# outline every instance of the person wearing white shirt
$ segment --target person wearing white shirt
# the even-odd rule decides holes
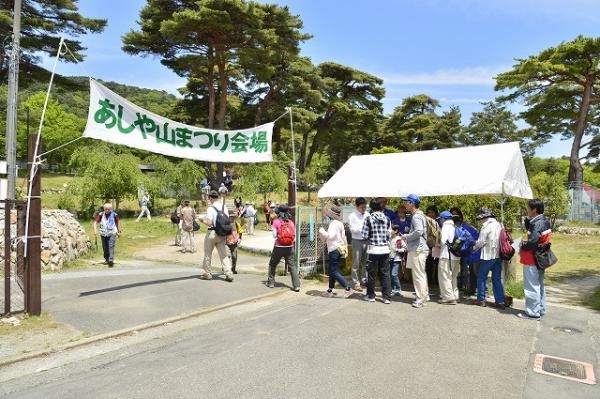
[[[438,219],[442,222],[441,235],[441,247],[438,268],[438,277],[441,300],[437,301],[441,304],[456,305],[459,298],[459,293],[457,279],[460,269],[460,258],[450,253],[447,245],[453,241],[455,233],[455,225],[450,211],[444,211],[439,214]]]
[[[501,309],[505,308],[505,303],[504,290],[501,279],[502,267],[502,262],[500,258],[499,238],[502,225],[496,220],[494,215],[490,209],[486,207],[481,207],[476,218],[482,221],[482,225],[479,236],[473,248],[474,251],[481,248],[480,266],[477,278],[477,298],[474,304],[481,306],[485,306],[485,292],[487,277],[490,271],[492,272],[492,284],[495,302],[495,306]]]
[[[326,297],[333,297],[336,295],[333,291],[336,280],[345,290],[344,296],[348,297],[353,293],[343,276],[339,272],[338,267],[341,259],[345,261],[347,254],[347,243],[344,226],[341,220],[341,210],[338,206],[333,206],[329,209],[323,208],[323,215],[329,218],[330,222],[327,231],[322,226],[319,230],[319,234],[322,240],[326,241],[328,254],[328,267],[329,281],[328,290],[322,295]]]
[[[199,278],[207,280],[212,279],[211,268],[212,253],[215,247],[217,249],[226,281],[233,282],[232,262],[231,262],[230,251],[226,244],[226,237],[217,235],[214,230],[214,226],[217,216],[217,209],[222,211],[228,216],[228,209],[224,205],[226,191],[219,190],[223,197],[220,201],[218,192],[212,190],[209,194],[209,199],[212,205],[207,208],[207,212],[203,222],[208,226],[209,230],[205,236],[204,245],[204,255],[202,267],[203,272]]]
[[[368,240],[364,239],[361,232],[362,232],[363,224],[365,218],[370,214],[366,211],[367,203],[366,199],[362,197],[358,197],[355,201],[356,209],[349,215],[348,219],[349,227],[351,234],[352,259],[351,274],[354,290],[361,292],[362,290],[361,283],[366,285],[366,267]]]
[[[247,234],[252,235],[254,235],[254,222],[256,214],[256,211],[253,206],[250,202],[246,202],[244,210],[242,212],[245,221],[246,229]]]

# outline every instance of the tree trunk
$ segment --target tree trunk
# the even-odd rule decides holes
[[[308,137],[310,133],[310,129],[308,129],[303,133],[302,137],[302,141],[300,145],[300,153],[298,161],[298,165],[299,171],[300,174],[304,173],[305,169],[306,157],[306,153],[308,142]]]
[[[255,115],[254,126],[257,126],[261,124],[262,116],[264,110],[268,108],[278,90],[276,85],[270,88],[267,94],[262,101],[259,102]]]
[[[218,124],[218,129],[223,130],[225,129],[225,118],[227,105],[228,85],[228,79],[226,71],[226,62],[224,58],[224,50],[220,49],[216,59],[218,59],[217,63],[219,78],[219,101]],[[221,161],[217,165],[217,179],[223,179],[224,165]]]
[[[576,125],[574,137],[570,155],[570,163],[568,179],[569,181],[569,188],[573,190],[573,197],[571,215],[573,220],[581,220],[583,216],[582,211],[583,168],[579,158],[579,153],[583,137],[587,123],[587,118],[589,110],[593,86],[593,77],[587,76],[579,113]]]
[[[213,50],[210,46],[207,51],[207,73],[205,82],[209,98],[208,99],[208,129],[214,129],[215,112],[216,94],[214,83],[214,59]],[[212,189],[219,186],[216,184],[217,180],[213,172],[211,162],[206,161],[205,166],[207,173],[207,179]]]

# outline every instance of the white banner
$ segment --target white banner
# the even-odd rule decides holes
[[[175,157],[206,161],[227,162],[267,162],[272,160],[272,135],[274,122],[248,129],[234,130],[215,130],[195,127],[176,122],[157,115],[130,102],[92,79],[90,79],[90,103],[87,123],[83,136]]]

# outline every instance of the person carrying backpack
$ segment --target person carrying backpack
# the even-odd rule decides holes
[[[495,216],[488,207],[481,207],[476,218],[476,219],[482,221],[482,226],[477,240],[473,248],[476,250],[481,248],[480,264],[477,279],[477,299],[472,303],[479,306],[486,306],[485,297],[485,293],[487,277],[490,271],[492,272],[492,283],[495,302],[495,306],[501,309],[505,309],[504,296],[504,290],[501,278],[502,264],[500,257],[499,242],[500,231],[502,228],[501,224],[495,219]]]
[[[420,203],[420,199],[416,194],[411,194],[403,198],[406,209],[412,214],[410,232],[402,237],[406,240],[408,253],[407,260],[407,268],[412,269],[412,277],[416,295],[416,299],[412,304],[413,307],[420,308],[424,306],[426,302],[430,300],[426,270],[426,261],[429,254],[429,248],[427,244],[427,231],[425,215],[419,208]]]
[[[226,237],[231,231],[231,227],[229,222],[228,211],[224,204],[224,196],[226,191],[223,192],[223,198],[219,199],[219,193],[213,190],[209,194],[209,201],[211,205],[207,208],[207,212],[203,221],[209,228],[204,240],[204,258],[203,258],[201,279],[212,280],[211,267],[212,253],[215,247],[217,249],[226,281],[233,282],[233,276],[231,259],[229,249],[226,244]]]
[[[456,229],[451,212],[446,210],[439,213],[439,219],[442,223],[441,234],[441,246],[438,270],[438,278],[441,298],[438,303],[448,305],[456,305],[459,298],[459,292],[457,283],[457,279],[460,268],[460,257],[453,255],[449,249],[449,244],[453,239]]]
[[[278,206],[278,217],[273,221],[272,228],[272,233],[275,240],[269,263],[267,286],[270,288],[274,288],[276,268],[283,256],[286,268],[290,273],[292,282],[293,290],[299,293],[300,289],[300,280],[295,265],[295,255],[294,251],[295,235],[295,223],[290,219],[291,215],[288,205],[283,204]]]

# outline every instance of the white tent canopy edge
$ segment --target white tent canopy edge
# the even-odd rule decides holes
[[[486,195],[502,195],[529,199],[533,197],[518,141],[507,143],[414,152],[352,156],[323,186],[318,192],[318,198],[341,197],[402,197],[412,193],[422,196],[461,195],[477,194]]]

